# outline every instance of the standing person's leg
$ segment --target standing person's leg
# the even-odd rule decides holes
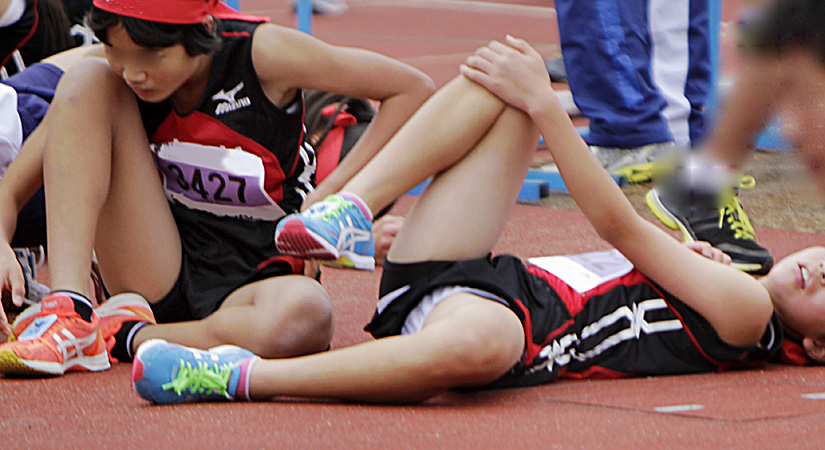
[[[773,265],[773,258],[768,250],[759,245],[752,225],[740,203],[736,192],[742,180],[742,187],[750,189],[753,185],[736,176],[724,172],[719,164],[715,167],[702,167],[709,164],[718,164],[726,161],[713,161],[707,157],[718,156],[719,142],[710,142],[712,151],[716,151],[716,155],[691,155],[698,160],[683,163],[669,181],[661,183],[647,194],[646,201],[654,215],[670,228],[680,231],[686,241],[706,241],[727,253],[732,259],[732,264],[744,271],[757,275],[767,273]],[[678,144],[684,137],[689,126],[689,141],[695,146],[701,142],[705,135],[705,105],[711,86],[709,35],[709,3],[704,0],[691,0],[689,7],[688,47],[689,57],[684,95],[690,104],[690,111],[668,116]],[[763,92],[770,90],[761,87],[756,94],[748,92],[747,108],[759,111],[764,104]],[[673,14],[671,2],[663,2],[661,15],[666,17]],[[727,133],[715,133],[710,140],[718,140]],[[772,73],[765,66],[760,66],[760,72]],[[665,113],[676,113],[670,105]],[[729,99],[725,102],[736,104],[735,99]],[[679,38],[674,36],[669,39],[674,42]],[[667,86],[663,83],[663,92],[667,92]],[[728,145],[724,148],[738,148],[733,145]]]
[[[539,136],[528,116],[507,106],[485,90],[460,76],[441,90],[406,123],[381,154],[344,188],[368,199],[370,208],[379,208],[394,197],[394,190],[405,192],[406,186],[388,187],[376,196],[369,196],[375,186],[387,177],[394,179],[413,173],[407,184],[428,171],[439,171],[410,212],[388,258],[400,262],[446,259],[453,260],[486,255],[497,239],[519,190]],[[283,395],[366,401],[419,401],[456,386],[479,386],[496,380],[516,364],[524,349],[525,335],[519,318],[503,304],[468,293],[448,295],[430,311],[420,332],[379,339],[351,347],[304,357],[254,362],[247,353],[226,351],[230,368],[213,367],[211,371],[230,370],[228,385],[219,396],[264,398]],[[158,403],[198,400],[181,377],[169,384],[182,359],[198,358],[190,351],[155,341],[140,348],[132,376],[139,394]],[[452,115],[449,104],[473,104],[480,109]],[[421,143],[421,129],[441,138]],[[419,163],[400,164],[421,155]]]
[[[703,0],[690,0],[689,22],[688,29],[688,48],[689,56],[687,80],[684,90],[684,94],[690,103],[690,115],[688,120],[690,131],[690,142],[694,147],[702,143],[707,131],[705,111],[709,96],[713,89],[719,89],[711,84],[714,79],[718,79],[718,75],[714,78],[711,50],[709,1]]]
[[[560,39],[570,88],[579,110],[589,119],[590,132],[587,138],[588,144],[600,147],[625,149],[673,140],[667,125],[661,113],[667,104],[654,83],[651,67],[651,35],[649,25],[649,2],[659,0],[557,0],[555,4],[558,18]]]
[[[674,141],[678,146],[688,147],[702,137],[702,114],[710,83],[710,58],[708,46],[708,2],[704,0],[683,0],[674,2],[670,0],[649,0],[649,23],[651,39],[651,73],[654,85],[668,104],[661,113],[666,122]]]

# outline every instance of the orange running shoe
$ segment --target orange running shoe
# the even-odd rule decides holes
[[[111,351],[115,344],[115,335],[121,328],[124,322],[133,321],[146,322],[152,324],[157,324],[147,300],[140,295],[135,293],[122,293],[112,297],[96,309],[97,314],[100,320],[100,327],[107,351],[110,352],[109,357],[110,363],[118,362],[117,359],[111,356]]]
[[[29,306],[23,311],[17,315],[11,326],[12,332],[8,337],[8,341],[11,342],[17,340],[17,336],[21,335],[29,325],[39,314],[41,310],[41,303],[36,303]]]
[[[74,311],[74,302],[67,293],[52,293],[42,299],[36,314],[29,314],[25,320],[28,324],[23,331],[16,335],[16,340],[0,345],[0,373],[8,375],[61,375],[67,371],[76,370],[100,371],[108,369],[110,365],[97,314],[93,312],[91,323],[84,320]]]

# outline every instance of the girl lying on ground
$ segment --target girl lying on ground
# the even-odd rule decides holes
[[[613,180],[584,144],[552,89],[541,56],[525,42],[508,36],[505,43],[492,42],[468,58],[459,76],[431,97],[372,161],[336,195],[281,223],[276,240],[281,248],[297,254],[340,261],[342,251],[361,250],[361,255],[347,254],[346,260],[369,258],[370,211],[377,210],[433,173],[435,177],[413,206],[386,259],[376,314],[368,327],[375,341],[299,358],[261,360],[241,348],[223,346],[204,352],[153,340],[140,346],[133,367],[133,386],[142,397],[158,403],[219,399],[261,399],[284,396],[375,402],[416,402],[455,388],[481,388],[535,385],[563,378],[696,373],[752,365],[780,358],[785,334],[799,343],[810,358],[825,360],[825,247],[806,249],[782,261],[760,281],[724,263],[730,261],[708,248],[698,250],[715,258],[705,258],[637,214]],[[597,231],[635,266],[614,274],[599,285],[578,292],[563,276],[511,257],[490,255],[514,204],[541,131],[574,199]],[[333,234],[332,245],[322,240]]]

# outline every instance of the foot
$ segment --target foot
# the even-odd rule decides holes
[[[314,204],[307,210],[299,214],[291,214],[280,221],[276,229],[275,240],[278,250],[283,253],[301,258],[322,260],[327,264],[348,268],[367,270],[373,270],[375,249],[372,231],[372,214],[359,198],[347,194],[329,196],[322,201]]]
[[[15,338],[0,346],[0,374],[21,376],[61,375],[67,371],[77,370],[101,371],[110,367],[106,346],[100,330],[100,322],[96,314],[92,311],[91,322],[84,320],[75,310],[72,297],[64,293],[54,293],[47,296],[38,304],[31,306],[20,315],[14,323]]]
[[[664,152],[674,147],[673,142],[665,142],[630,148],[622,148],[590,146],[591,150],[606,170],[611,174],[625,178],[628,183],[643,183],[651,180],[653,171],[653,161]]]
[[[769,251],[758,244],[753,228],[735,193],[719,208],[677,208],[669,204],[661,191],[655,188],[646,194],[646,203],[656,217],[669,228],[680,231],[685,241],[706,241],[731,256],[733,266],[752,275],[764,275],[773,267],[774,260]],[[750,189],[755,183],[752,177],[745,177],[745,181],[740,187]]]
[[[133,387],[140,396],[147,400],[160,404],[181,403],[186,402],[248,399],[248,374],[252,364],[260,358],[249,351],[236,346],[226,345],[215,347],[205,351],[174,344],[158,339],[152,339],[145,342],[138,348],[133,365],[132,376]]]
[[[106,343],[106,347],[109,352],[110,363],[118,362],[118,360],[111,356],[111,351],[115,344],[115,336],[125,322],[137,321],[152,324],[157,324],[148,301],[141,296],[135,293],[124,293],[113,296],[108,300],[96,309],[100,322],[100,326],[103,338]]]

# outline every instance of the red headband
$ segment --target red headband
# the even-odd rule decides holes
[[[217,0],[94,0],[93,2],[96,7],[114,14],[150,21],[174,24],[196,24],[201,22],[208,14],[220,19],[237,20],[252,22],[267,22],[269,18],[247,15],[242,13]]]

